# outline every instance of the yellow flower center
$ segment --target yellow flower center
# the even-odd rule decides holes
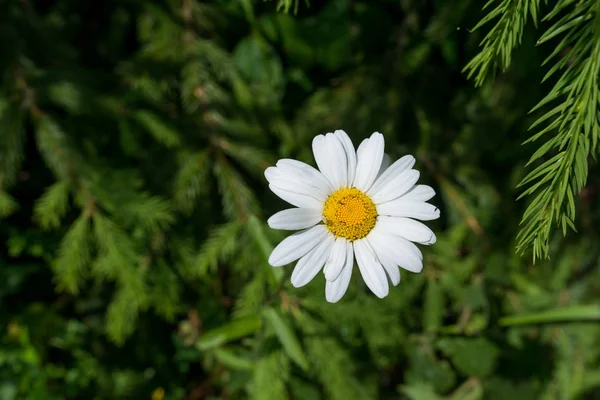
[[[355,188],[344,188],[338,190],[328,197],[324,205],[323,215],[325,219],[325,224],[331,233],[338,237],[340,236],[352,241],[365,237],[372,229],[376,225],[377,212],[376,207],[372,200],[365,194],[361,191]]]

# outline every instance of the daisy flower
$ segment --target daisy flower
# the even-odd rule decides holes
[[[382,134],[376,132],[362,142],[357,151],[344,130],[314,137],[312,147],[318,169],[294,159],[282,159],[264,172],[270,188],[278,196],[295,207],[278,212],[267,221],[271,228],[283,230],[301,230],[283,240],[272,252],[269,258],[270,266],[279,267],[298,260],[291,276],[291,283],[296,287],[302,287],[311,281],[323,267],[326,280],[326,300],[333,303],[339,301],[347,290],[352,274],[355,259],[363,279],[371,291],[381,299],[389,294],[389,280],[395,287],[400,281],[399,267],[418,274],[423,268],[422,253],[414,243],[429,245],[435,243],[437,237],[426,225],[415,220],[433,220],[439,218],[440,212],[438,208],[426,202],[435,195],[434,189],[425,185],[416,185],[420,173],[413,168],[416,159],[408,154],[390,165],[390,159],[384,152],[384,139]]]

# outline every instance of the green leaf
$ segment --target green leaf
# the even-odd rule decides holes
[[[444,393],[451,389],[455,386],[457,378],[455,372],[446,360],[439,360],[435,358],[435,352],[430,348],[422,346],[409,346],[409,356],[410,366],[405,375],[405,383],[411,386],[426,383],[430,385],[437,393]]]
[[[470,379],[465,382],[458,388],[454,391],[448,400],[480,400],[484,398],[484,392],[483,387],[480,381],[476,379]]]
[[[539,399],[540,397],[539,390],[535,390],[537,386],[535,382],[530,380],[513,382],[511,380],[499,378],[495,376],[489,379],[485,384],[485,399],[494,400],[500,400],[513,399],[517,400],[524,399]]]
[[[240,352],[236,352],[229,348],[222,347],[218,347],[213,350],[214,357],[228,367],[233,369],[240,370],[253,370],[254,364],[253,359],[252,361],[249,354],[240,354]]]
[[[255,333],[261,329],[262,325],[260,317],[256,315],[234,320],[210,331],[202,335],[195,343],[196,348],[202,351],[208,350],[219,346],[223,344],[249,336]]]
[[[524,314],[522,315],[508,316],[501,318],[499,322],[501,326],[512,326],[536,324],[571,322],[584,321],[600,321],[600,306],[596,305],[580,305],[576,306],[555,309],[541,312]]]
[[[263,311],[263,315],[269,324],[273,329],[288,356],[299,366],[304,370],[307,371],[309,366],[308,361],[301,346],[299,341],[294,332],[287,322],[282,317],[278,312],[271,308],[268,308]]]
[[[401,387],[400,391],[410,399],[413,400],[444,400],[441,396],[437,395],[431,386],[423,383],[418,383],[420,384],[404,385]]]
[[[499,351],[495,345],[486,339],[482,338],[446,338],[439,340],[437,344],[439,348],[444,354],[450,358],[452,362],[459,371],[468,376],[473,376],[482,377],[491,374],[494,370]]]
[[[444,299],[442,289],[436,279],[431,279],[428,283],[425,296],[423,315],[423,321],[424,327],[427,332],[437,332],[442,324],[444,309]]]

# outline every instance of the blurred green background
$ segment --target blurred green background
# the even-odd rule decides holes
[[[600,278],[598,237],[600,172],[592,166],[586,189],[577,198],[577,234],[551,236],[550,259],[533,263],[531,254],[515,255],[515,239],[526,201],[515,201],[526,164],[537,145],[521,145],[533,120],[528,112],[550,88],[540,82],[547,69],[539,66],[553,48],[535,45],[539,33],[530,22],[508,70],[476,88],[461,70],[477,53],[488,28],[470,31],[485,15],[482,2],[471,0],[331,0],[327,1],[195,0],[0,0],[0,399],[146,399],[150,400],[245,399],[364,399],[463,400],[600,399]],[[402,281],[383,301],[371,294],[356,273],[346,296],[337,305],[325,302],[322,274],[301,290],[289,284],[290,267],[271,269],[265,259],[285,233],[269,230],[264,221],[285,205],[268,190],[262,171],[281,157],[292,157],[314,164],[310,144],[315,135],[344,128],[357,144],[374,131],[384,132],[387,152],[395,159],[405,154],[415,155],[422,182],[434,187],[438,195],[431,201],[442,210],[442,217],[430,225],[438,235],[438,243],[423,249],[426,267],[420,275],[404,273]]]

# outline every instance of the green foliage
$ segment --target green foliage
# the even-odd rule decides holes
[[[480,29],[485,25],[495,22],[493,26],[480,43],[481,51],[466,65],[464,70],[468,72],[468,78],[474,78],[477,86],[481,86],[489,75],[499,68],[505,71],[511,65],[511,57],[513,50],[521,44],[526,23],[529,17],[537,27],[540,0],[489,0],[482,9],[491,8],[486,16],[479,21],[472,31]]]
[[[474,1],[354,1],[300,2],[166,0],[162,2],[0,2],[0,248],[0,400],[109,399],[400,399],[436,400],[597,398],[600,392],[599,252],[598,172],[586,163],[597,151],[598,5],[591,1],[500,0],[489,2],[483,16]],[[357,144],[373,131],[383,132],[391,159],[413,153],[423,182],[437,190],[432,202],[442,210],[441,220],[431,222],[439,241],[424,250],[424,272],[402,272],[402,282],[383,300],[370,294],[355,268],[348,292],[338,304],[326,303],[323,274],[301,289],[290,284],[291,267],[273,268],[267,262],[272,249],[289,233],[269,229],[266,218],[287,206],[268,190],[263,170],[281,158],[295,158],[314,165],[310,144],[314,135],[344,128]],[[522,251],[533,247],[538,263],[512,254],[516,243]],[[580,234],[564,238],[552,234],[555,227],[576,227]],[[514,201],[521,180],[529,206]],[[478,88],[465,84],[463,66]],[[539,67],[547,58],[547,77]],[[522,214],[521,234],[514,243]],[[522,173],[529,159],[531,173]],[[496,70],[505,72],[492,83]]]
[[[233,321],[220,327],[206,333],[196,342],[196,347],[201,350],[206,350],[252,334],[261,329],[261,319],[255,316],[251,316]]]
[[[279,399],[285,399],[289,398],[285,385],[285,381],[289,379],[289,361],[283,354],[276,352],[260,359],[257,363],[253,372],[253,380],[250,392],[252,399],[260,400]]]
[[[91,229],[89,216],[85,215],[81,215],[70,227],[66,233],[60,245],[57,258],[55,262],[55,268],[56,278],[59,283],[59,287],[72,293],[77,293],[85,270],[92,258],[91,249]]]
[[[70,183],[66,180],[62,180],[54,183],[48,187],[43,195],[36,203],[34,210],[34,218],[43,229],[59,228],[61,220],[65,215],[68,209],[69,203]]]
[[[524,143],[533,142],[543,138],[547,140],[532,155],[527,165],[534,164],[534,168],[522,179],[519,186],[528,186],[518,198],[529,197],[530,202],[522,217],[521,228],[517,237],[517,250],[522,253],[531,248],[535,259],[549,257],[549,242],[555,226],[561,227],[565,236],[569,228],[575,230],[575,198],[587,183],[589,155],[596,157],[600,126],[597,113],[598,101],[597,97],[599,72],[597,59],[600,49],[600,34],[598,21],[600,11],[597,1],[558,1],[542,21],[555,21],[537,41],[538,45],[560,38],[554,49],[542,64],[554,63],[541,81],[554,79],[555,83],[550,91],[531,111],[548,110],[529,127],[538,131]],[[530,16],[537,27],[540,0],[504,0],[497,2],[492,0],[485,6],[497,5],[473,29],[478,29],[492,21],[497,21],[481,43],[482,49],[465,67],[469,78],[474,78],[477,86],[481,86],[488,75],[500,66],[504,71],[509,67],[513,50],[521,43],[526,21]],[[556,79],[557,72],[563,73]]]
[[[290,359],[303,369],[308,371],[308,363],[300,344],[295,334],[289,325],[284,320],[281,315],[271,308],[267,308],[263,312],[264,317],[272,328]]]
[[[543,79],[548,79],[558,71],[564,71],[548,95],[533,110],[553,104],[553,108],[538,119],[532,126],[541,130],[528,140],[536,141],[550,131],[556,131],[555,135],[544,143],[530,158],[529,164],[541,159],[548,159],[529,172],[520,185],[531,185],[522,194],[534,196],[523,216],[523,227],[517,239],[521,249],[532,246],[534,257],[545,257],[549,251],[548,244],[553,225],[561,226],[565,235],[568,227],[575,229],[575,197],[585,186],[588,175],[588,156],[597,156],[600,133],[600,123],[597,112],[598,102],[598,79],[600,71],[597,58],[600,51],[600,10],[596,1],[588,1],[571,6],[561,1],[546,19],[555,19],[566,10],[567,14],[553,24],[537,42],[543,43],[561,35],[563,39],[545,62],[558,58],[555,64]],[[558,55],[569,46],[568,57]]]

